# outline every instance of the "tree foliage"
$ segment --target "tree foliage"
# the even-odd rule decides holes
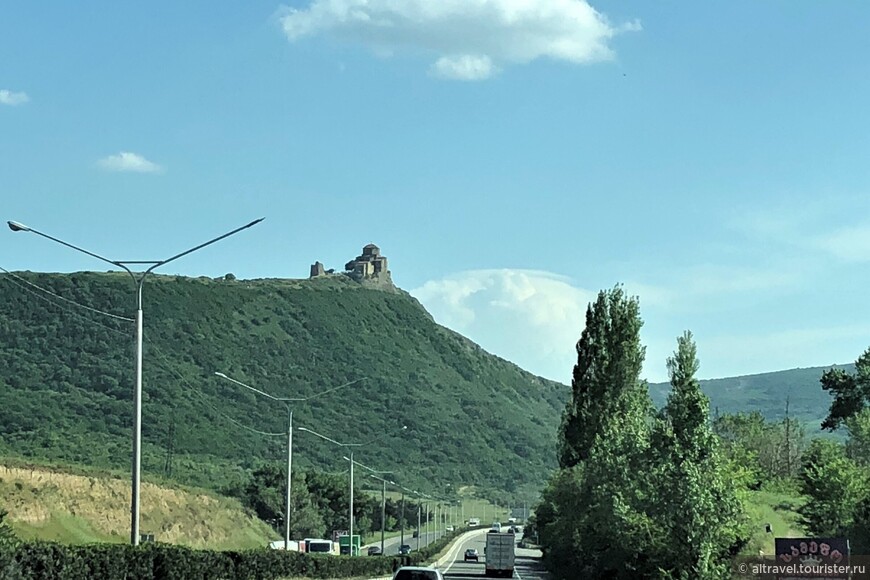
[[[291,498],[291,538],[330,538],[333,531],[349,529],[349,490],[347,476],[310,470],[306,471],[294,470]],[[264,463],[252,471],[248,480],[228,488],[224,491],[237,497],[261,519],[270,524],[283,535],[286,505],[286,469],[275,464]],[[381,530],[381,499],[354,487],[354,534],[369,534]],[[409,500],[405,504],[405,520],[401,519],[401,506],[399,501],[387,500],[385,530],[392,531],[399,530],[403,524],[406,530],[417,526],[416,516],[418,504]]]
[[[801,465],[801,458],[807,445],[806,430],[800,422],[787,414],[780,422],[766,421],[760,412],[754,411],[750,413],[727,414],[716,417],[713,421],[713,430],[721,441],[725,457],[733,464],[733,470],[744,473],[752,485],[758,489],[763,483],[796,477]]]
[[[0,508],[0,550],[12,546],[16,541],[16,537],[10,525],[6,520],[8,513],[4,508]]]
[[[699,367],[697,348],[689,331],[678,339],[678,350],[667,362],[672,388],[667,404],[654,422],[650,466],[651,479],[649,512],[663,538],[661,544],[653,547],[658,549],[656,567],[674,577],[687,578],[725,578],[729,576],[727,563],[734,547],[740,543],[742,511],[717,440],[709,425],[709,403],[694,375]]]
[[[831,403],[828,415],[822,423],[822,428],[831,431],[835,430],[847,419],[855,415],[870,404],[870,347],[855,361],[855,373],[851,374],[842,369],[834,368],[825,372],[821,378],[822,388],[832,394],[834,399]]]
[[[808,496],[808,500],[800,510],[808,530],[819,536],[848,536],[857,522],[861,526],[870,491],[870,479],[866,470],[847,457],[844,446],[834,441],[817,439],[812,442],[805,456],[799,479],[802,493]]]
[[[627,297],[621,287],[600,292],[595,303],[587,306],[586,325],[576,346],[578,358],[573,370],[572,396],[565,409],[560,430],[559,462],[563,469],[587,460],[596,439],[610,421],[636,421],[628,428],[642,434],[643,417],[631,412],[648,403],[645,385],[639,379],[645,351],[641,345],[639,333],[642,323],[639,314],[639,303],[637,299]]]
[[[216,369],[278,397],[306,397],[364,376],[368,379],[340,391],[293,405],[300,423],[317,421],[323,433],[361,442],[406,424],[410,428],[401,445],[390,439],[366,451],[365,461],[406,474],[405,485],[428,489],[443,481],[499,489],[506,480],[529,492],[538,488],[556,462],[548,448],[567,394],[566,386],[531,375],[435,323],[418,302],[405,293],[369,290],[342,276],[303,280],[244,280],[150,276],[143,292],[145,320],[142,466],[145,477],[162,475],[172,449],[171,480],[216,489],[263,461],[280,461],[284,443],[240,428],[238,423],[270,432],[283,430],[284,414],[270,401],[213,376]],[[133,324],[75,306],[79,304],[129,318],[135,305],[129,279],[117,274],[80,273],[64,274],[15,273],[0,276],[0,454],[128,471],[132,422]],[[326,467],[335,455],[326,443],[300,445],[299,467]],[[469,457],[468,447],[492,451]],[[439,446],[426,444],[437,435]]]
[[[535,514],[546,565],[557,578],[714,578],[727,577],[727,560],[743,540],[742,510],[709,423],[709,402],[695,377],[698,366],[696,347],[689,332],[679,339],[676,355],[667,361],[673,389],[665,409],[654,415],[645,382],[639,378],[645,353],[638,334],[642,325],[637,298],[626,297],[620,287],[600,294],[587,311],[586,326],[577,345],[578,361],[574,369],[571,397],[563,417],[558,448],[561,470],[550,479]]]

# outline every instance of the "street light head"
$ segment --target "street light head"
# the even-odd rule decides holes
[[[310,432],[310,430],[304,427],[298,427],[298,430],[301,431]]]
[[[30,231],[29,227],[23,224],[13,221],[7,221],[8,227],[13,231]]]
[[[224,378],[229,378],[224,373],[220,372],[215,372],[214,374],[217,376]]]

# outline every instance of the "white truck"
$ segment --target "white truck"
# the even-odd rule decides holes
[[[493,531],[489,531],[486,535],[485,562],[485,575],[489,577],[495,576],[513,578],[515,562],[515,534],[511,533],[502,533]]]

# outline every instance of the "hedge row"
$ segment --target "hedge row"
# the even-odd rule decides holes
[[[239,552],[198,550],[166,544],[150,544],[137,547],[115,544],[103,544],[71,546],[45,542],[29,542],[0,553],[0,580],[224,580],[273,580],[300,576],[325,579],[368,575],[381,576],[390,574],[392,564],[389,558],[350,557],[323,555],[313,555],[264,549]]]
[[[276,580],[282,578],[303,577],[325,579],[361,576],[387,576],[392,572],[394,564],[415,564],[429,560],[444,548],[460,531],[456,531],[400,560],[392,557],[354,557],[299,553],[265,549],[242,551],[220,551],[198,550],[167,544],[144,544],[137,547],[121,544],[64,545],[50,542],[24,542],[8,549],[0,549],[0,580]]]

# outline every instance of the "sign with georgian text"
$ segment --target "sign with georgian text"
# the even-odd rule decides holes
[[[849,542],[847,538],[775,538],[775,556],[777,565],[785,565],[789,567],[791,573],[777,576],[780,580],[817,578],[830,579],[850,578],[845,571],[849,564]]]

